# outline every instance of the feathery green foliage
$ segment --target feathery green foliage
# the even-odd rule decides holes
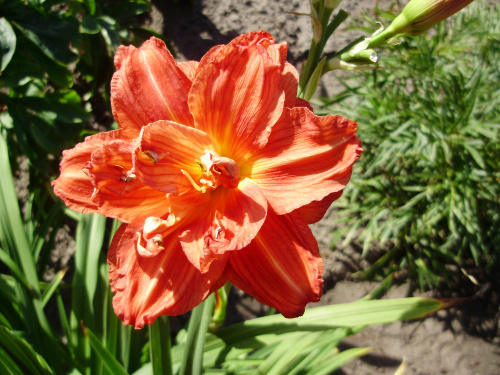
[[[498,68],[500,59],[500,10],[477,3],[443,24],[427,37],[406,38],[402,44],[384,52],[380,69],[358,76],[339,97],[326,102],[324,109],[337,113],[343,113],[358,122],[358,132],[365,150],[354,170],[351,183],[335,206],[341,210],[335,231],[336,241],[344,246],[355,240],[362,245],[364,255],[374,248],[388,245],[390,250],[364,275],[370,277],[404,270],[422,287],[438,285],[441,281],[452,279],[454,272],[447,269],[448,264],[462,267],[471,258],[477,267],[492,267],[499,262],[500,220],[500,139],[500,72]]]

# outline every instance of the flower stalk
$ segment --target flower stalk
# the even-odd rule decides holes
[[[333,12],[340,4],[340,0],[311,0],[311,20],[313,31],[313,36],[307,59],[301,71],[298,90],[298,97],[308,100],[310,96],[306,95],[306,90],[311,93],[312,87],[310,81],[320,62],[325,45],[329,38],[342,22],[347,19],[348,13],[340,9],[330,23],[330,18]],[[314,89],[315,90],[317,86],[317,80]]]

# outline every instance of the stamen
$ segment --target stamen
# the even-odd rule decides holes
[[[197,160],[195,160],[198,165],[203,173],[206,173],[207,172],[207,168],[206,167],[201,161],[196,159]]]
[[[157,235],[153,237],[153,241],[155,245],[159,247],[163,246],[163,236],[159,235]]]
[[[222,227],[217,227],[215,231],[215,240],[218,240],[219,238],[219,236],[220,232],[224,230],[224,228]]]
[[[147,151],[143,151],[143,153],[147,155],[153,162],[156,166],[158,160],[158,156],[154,151],[148,150]]]
[[[200,192],[205,193],[207,189],[206,188],[205,186],[199,186],[187,172],[181,169],[181,173],[188,178],[192,185],[197,191],[202,191]]]

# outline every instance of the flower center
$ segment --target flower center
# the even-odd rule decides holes
[[[236,188],[240,180],[240,169],[237,163],[232,159],[220,156],[213,151],[205,150],[199,161],[197,161],[203,173],[203,175],[198,184],[194,180],[186,171],[181,170],[181,173],[186,176],[195,189],[204,193],[208,190],[215,190],[221,185],[227,188]]]

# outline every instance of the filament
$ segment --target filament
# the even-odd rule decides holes
[[[205,186],[199,186],[187,172],[182,169],[181,168],[181,173],[190,181],[192,185],[197,191],[202,191],[200,192],[205,193],[207,189],[206,188]]]

